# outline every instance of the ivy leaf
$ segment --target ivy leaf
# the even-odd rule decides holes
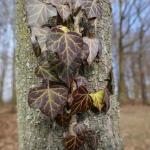
[[[59,63],[58,65],[58,61],[53,61],[50,63],[46,61],[43,62],[35,68],[35,72],[36,76],[43,79],[52,81],[57,82],[59,82],[60,81],[58,76],[57,71],[56,73]]]
[[[71,119],[71,115],[67,113],[62,113],[64,114],[58,114],[55,119],[56,123],[60,125],[60,126],[67,127],[68,126]]]
[[[43,27],[45,28],[39,27],[33,27],[31,28],[32,32],[32,36],[34,36],[37,40],[40,46],[42,52],[46,51],[47,50],[46,43],[48,34],[50,30],[48,27]]]
[[[87,87],[88,87],[89,84],[87,79],[85,77],[81,76],[77,76],[75,79],[77,86],[78,87],[82,86]]]
[[[86,44],[88,44],[89,48],[89,55],[87,61],[89,64],[93,64],[92,63],[97,55],[99,50],[100,52],[101,50],[101,45],[100,40],[96,38],[92,38],[84,37],[83,39]]]
[[[80,135],[79,136],[73,135],[68,135],[68,136],[64,138],[64,145],[67,150],[78,150],[84,143],[84,137]]]
[[[71,11],[68,5],[60,5],[56,7],[58,8],[57,9],[60,15],[64,21],[68,19],[72,12]]]
[[[74,128],[74,132],[78,135],[80,135],[84,136],[87,130],[87,126],[83,123],[77,123],[76,125],[75,123],[73,130]]]
[[[69,65],[74,61],[77,56],[80,56],[81,52],[83,48],[83,41],[82,37],[78,34],[74,32],[64,32],[59,25],[58,27],[52,28],[51,31],[50,35],[48,36],[47,47],[50,51],[55,52],[56,52],[63,63],[67,64],[67,66],[71,66]]]
[[[67,4],[70,0],[43,0],[47,3],[51,3],[53,6],[58,7],[58,6],[63,4]]]
[[[88,130],[87,132],[86,130],[85,138],[85,142],[90,150],[96,150],[98,146],[98,137],[95,131],[93,130]]]
[[[104,90],[99,90],[98,92],[92,93],[90,95],[92,98],[94,107],[96,107],[100,112],[103,106],[104,106],[103,101],[104,96],[105,94]]]
[[[85,0],[83,5],[83,9],[84,8],[89,19],[92,18],[97,18],[101,16],[102,14],[102,7],[100,1],[101,0]]]
[[[57,13],[56,8],[49,4],[44,3],[38,0],[26,0],[27,2],[26,1],[27,14],[28,22],[30,26],[41,26],[47,23],[50,17],[58,16],[57,15]]]
[[[85,112],[89,110],[91,108],[92,104],[92,100],[91,96],[90,96],[88,91],[84,86],[80,86],[79,88],[74,91],[72,95],[73,99],[73,101],[70,107],[71,107],[71,111],[73,115],[74,114],[80,112]]]
[[[70,0],[70,4],[69,2],[71,8],[74,10],[75,10],[82,6],[83,5],[85,0]]]
[[[69,86],[70,88],[70,81],[73,80],[78,71],[80,67],[80,62],[77,61],[79,60],[74,61],[70,66],[68,66],[59,60],[59,59],[55,58],[57,59],[53,59],[53,60],[48,62],[48,61],[41,62],[36,68],[35,71],[36,76],[40,78],[56,82],[62,82]]]
[[[80,65],[80,60],[76,59],[76,61],[72,62],[69,67],[67,64],[61,63],[63,64],[59,67],[59,71],[58,74],[60,79],[68,85],[69,88],[71,83],[71,82],[74,78],[78,72],[79,68],[80,70],[81,63]]]
[[[58,85],[52,85],[54,86],[46,85],[40,85],[42,86],[32,88],[30,89],[28,97],[28,102],[30,107],[36,108],[41,110],[41,112],[50,117],[52,118],[50,119],[54,119],[58,114],[62,113],[63,109],[63,108],[66,104],[67,101],[68,91],[65,87]]]

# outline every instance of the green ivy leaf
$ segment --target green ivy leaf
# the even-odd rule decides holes
[[[91,96],[90,96],[88,91],[84,86],[80,86],[79,88],[75,90],[72,94],[73,101],[70,107],[71,109],[72,114],[78,113],[81,112],[85,112],[89,110],[91,108],[92,104],[92,100]]]
[[[65,87],[58,85],[52,85],[54,86],[46,85],[40,85],[42,86],[35,87],[30,89],[28,97],[28,102],[30,106],[31,107],[36,108],[41,110],[41,112],[50,117],[52,118],[50,119],[54,119],[57,115],[62,113],[63,112],[63,108],[66,104],[67,101],[68,91]]]
[[[30,26],[41,26],[47,23],[50,17],[58,16],[57,15],[57,13],[56,8],[49,4],[44,3],[38,0],[29,0],[31,1],[26,0],[27,2],[26,1],[27,14],[28,22]]]
[[[50,51],[55,52],[57,53],[61,61],[67,65],[68,66],[70,66],[72,63],[77,57],[77,56],[80,57],[83,47],[83,40],[81,36],[75,32],[65,32],[60,28],[64,28],[62,26],[58,26],[51,29],[51,33],[49,34],[47,43],[47,47]]]

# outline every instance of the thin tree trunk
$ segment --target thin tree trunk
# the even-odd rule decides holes
[[[2,53],[2,65],[1,72],[0,85],[0,103],[4,102],[3,101],[3,97],[4,85],[5,79],[7,68],[7,62],[8,60],[7,51],[4,46],[4,49]]]
[[[140,40],[139,43],[140,44],[139,51],[139,56],[138,60],[140,61],[138,61],[140,73],[140,80],[141,94],[143,104],[148,104],[147,99],[146,89],[145,80],[144,70],[143,61],[144,48],[143,44],[144,36],[143,26],[141,26],[139,40]]]
[[[123,4],[122,0],[119,0],[119,15],[120,19],[118,20],[120,20],[119,27],[119,39],[118,46],[119,62],[119,75],[118,90],[118,98],[120,103],[123,103],[127,101],[128,99],[127,93],[127,89],[124,76],[124,69],[125,71],[124,62],[125,58],[124,57],[123,39],[123,24],[124,16],[122,14],[122,8]]]
[[[27,101],[27,97],[30,86],[37,82],[37,80],[34,74],[34,69],[36,60],[32,50],[32,45],[31,45],[29,28],[27,27],[25,14],[24,9],[24,0],[16,0],[17,6],[16,5],[17,13],[16,26],[17,24],[16,31],[17,44],[16,55],[16,73],[17,99],[18,115],[19,137],[19,144],[20,150],[63,150],[62,139],[63,129],[56,125],[51,123],[48,118],[44,117],[39,111],[35,110],[29,108]],[[102,0],[103,14],[102,19],[98,19],[95,26],[95,30],[97,37],[102,38],[102,44],[103,50],[102,54],[101,59],[93,64],[92,69],[87,72],[88,79],[93,89],[97,89],[104,87],[106,84],[106,80],[111,67],[111,25],[112,23],[111,8],[110,4],[108,0]],[[88,114],[86,121],[92,129],[96,130],[97,134],[99,138],[98,150],[122,150],[122,142],[120,137],[118,117],[118,103],[115,95],[111,95],[111,107],[109,111],[105,116],[105,114],[93,115],[93,113]]]
[[[16,85],[15,72],[15,50],[13,53],[13,56],[12,60],[13,58],[12,67],[12,112],[15,112],[16,110]]]

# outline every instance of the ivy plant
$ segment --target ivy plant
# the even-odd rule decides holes
[[[38,109],[44,114],[61,126],[68,129],[68,132],[64,134],[63,141],[64,145],[67,150],[76,150],[81,149],[84,145],[86,143],[90,149],[96,148],[98,140],[95,131],[88,128],[83,122],[77,120],[78,115],[83,114],[90,110],[94,112],[107,112],[109,108],[109,97],[110,93],[109,84],[103,89],[94,92],[90,90],[88,81],[81,72],[93,63],[98,55],[101,54],[102,48],[100,39],[96,38],[93,28],[93,22],[102,15],[102,9],[100,0],[26,0],[26,7],[28,23],[31,29],[33,48],[38,60],[37,66],[35,69],[35,75],[41,80],[40,84],[30,88],[28,96],[28,102],[30,107]]]

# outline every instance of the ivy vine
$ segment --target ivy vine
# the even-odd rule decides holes
[[[100,39],[96,38],[94,28],[94,23],[98,17],[102,16],[102,8],[100,0],[26,0],[26,7],[28,23],[31,29],[32,37],[33,49],[38,59],[38,64],[35,70],[35,74],[42,82],[34,87],[30,88],[28,99],[29,106],[40,110],[44,114],[61,126],[68,129],[68,132],[64,134],[63,141],[64,145],[67,150],[76,150],[81,149],[85,142],[90,149],[95,149],[98,141],[95,131],[89,129],[85,123],[77,120],[78,115],[83,114],[90,110],[94,112],[107,112],[109,108],[110,83],[103,89],[93,92],[90,90],[88,81],[84,76],[84,70],[93,63],[97,56],[101,54],[102,48]]]

